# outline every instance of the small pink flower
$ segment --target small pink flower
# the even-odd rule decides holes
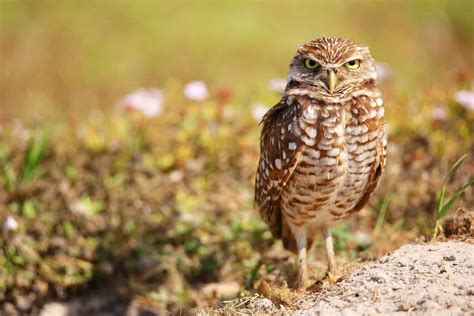
[[[190,100],[197,101],[202,101],[208,98],[209,94],[207,87],[204,81],[198,80],[194,81],[192,81],[185,85],[183,91],[184,96]]]
[[[176,183],[181,182],[184,177],[184,173],[182,171],[178,170],[173,170],[175,171],[170,172],[168,176],[170,181]]]
[[[25,143],[31,138],[32,134],[25,126],[20,120],[14,120],[13,129],[14,134],[17,138],[19,140],[23,143]]]
[[[3,230],[4,232],[15,231],[17,230],[19,225],[18,225],[17,221],[13,217],[9,215],[6,219],[3,225]]]
[[[442,121],[446,120],[447,116],[447,114],[445,108],[441,107],[435,107],[432,111],[431,113],[432,117],[433,120],[438,121]]]
[[[148,117],[152,117],[157,116],[162,112],[162,104],[164,96],[161,90],[154,88],[150,88],[146,89],[140,89],[132,93],[127,95],[119,102],[119,106],[125,109],[130,110],[134,110],[139,111]]]
[[[268,84],[269,89],[275,92],[282,93],[283,93],[285,89],[287,84],[287,80],[283,78],[274,78],[269,81]]]
[[[377,75],[377,79],[380,81],[382,81],[388,78],[392,75],[392,70],[390,66],[388,64],[380,62],[375,62],[375,66]]]
[[[252,108],[252,114],[254,119],[258,122],[260,122],[263,117],[269,109],[270,108],[266,105],[261,103],[255,103]]]
[[[470,111],[474,111],[474,91],[469,91],[463,90],[465,91],[459,91],[454,94],[454,100],[460,104],[465,108]]]

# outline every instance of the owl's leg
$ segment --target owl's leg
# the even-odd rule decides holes
[[[335,276],[336,270],[335,256],[333,243],[332,234],[330,228],[326,228],[324,231],[325,242],[327,254],[328,266],[328,271],[326,275],[326,279],[330,282],[328,283],[334,283],[336,278]]]
[[[331,272],[335,273],[336,268],[335,257],[333,242],[332,233],[331,234],[331,229],[327,228],[324,232],[325,242],[327,254],[328,262],[328,271]]]
[[[303,227],[299,227],[293,230],[296,242],[298,254],[297,263],[297,268],[298,272],[295,284],[295,288],[300,289],[305,289],[308,285],[307,259],[307,238],[306,229]]]

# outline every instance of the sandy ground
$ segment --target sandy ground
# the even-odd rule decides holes
[[[370,263],[355,271],[344,280],[320,292],[299,298],[295,304],[299,309],[291,311],[282,306],[278,307],[269,299],[261,298],[252,301],[249,305],[247,311],[253,313],[279,313],[297,315],[397,315],[474,315],[474,244],[463,242],[450,241],[425,244],[408,244],[374,262]]]

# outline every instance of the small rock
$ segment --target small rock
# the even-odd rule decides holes
[[[3,306],[2,311],[2,315],[9,316],[15,316],[19,315],[19,313],[13,304],[9,303],[4,303]]]
[[[406,265],[406,264],[400,261],[398,263],[397,261],[397,266],[400,267],[405,267]],[[410,268],[413,269],[413,267]]]
[[[436,310],[440,308],[439,304],[437,302],[433,301],[427,301],[423,302],[422,306],[419,306],[423,309],[421,310],[429,311]]]
[[[271,300],[267,298],[261,298],[249,304],[252,308],[264,310],[273,308],[275,306]]]
[[[449,255],[451,256],[445,256],[444,255],[443,260],[448,261],[455,261],[456,259],[454,255]]]
[[[404,287],[397,283],[394,284],[392,284],[392,290],[396,291],[401,289]]]
[[[28,294],[30,295],[20,295],[15,297],[16,305],[21,311],[26,311],[30,309],[32,305],[36,298],[36,295],[33,293]]]
[[[67,316],[68,314],[68,309],[66,305],[62,303],[54,302],[46,304],[45,304],[39,314],[39,316]]]
[[[376,273],[371,276],[370,280],[378,283],[381,284],[386,282],[386,276],[382,275],[384,274],[378,273]]]
[[[446,267],[443,265],[440,269],[439,273],[442,274],[442,273],[446,273],[447,271]]]
[[[49,287],[48,283],[45,282],[40,280],[37,280],[34,284],[33,288],[38,295],[40,297],[44,297],[48,292]]]
[[[31,280],[28,278],[27,278],[25,274],[17,274],[15,280],[16,286],[22,288],[29,288],[31,285]]]
[[[406,302],[402,303],[399,307],[399,311],[407,311],[411,308],[411,304],[409,302]]]

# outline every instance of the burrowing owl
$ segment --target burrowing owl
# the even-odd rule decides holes
[[[335,269],[334,253],[330,227],[363,207],[378,183],[385,164],[386,140],[383,102],[377,85],[375,66],[368,48],[346,39],[330,37],[323,37],[300,46],[290,65],[288,81],[283,97],[262,119],[263,129],[261,135],[261,154],[256,176],[255,193],[255,202],[263,219],[269,227],[274,237],[282,239],[284,247],[298,254],[298,276],[296,282],[298,288],[306,286],[308,281],[306,259],[306,251],[310,249],[317,231],[324,232],[328,261],[329,273]]]

